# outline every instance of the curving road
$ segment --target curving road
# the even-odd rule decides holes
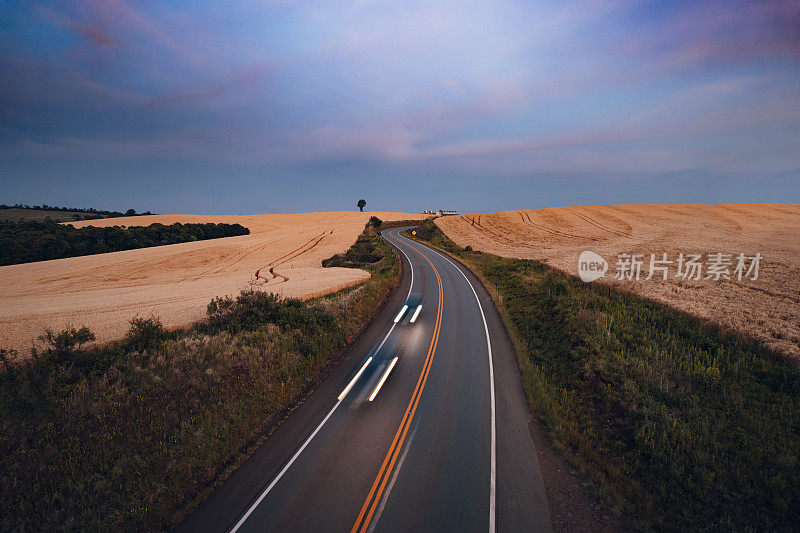
[[[480,282],[468,271],[431,248],[401,236],[402,228],[382,231],[382,235],[402,253],[403,275],[400,285],[383,313],[354,345],[345,361],[282,423],[263,445],[178,527],[178,531],[534,531],[550,529],[548,508],[535,450],[527,429],[530,417],[512,347],[490,299]],[[412,324],[411,320],[419,302],[423,307]],[[406,303],[410,307],[398,318]]]

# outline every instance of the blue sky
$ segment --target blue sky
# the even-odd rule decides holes
[[[41,203],[165,212],[244,213],[348,210],[363,196],[371,209],[415,211],[428,208],[455,208],[464,212],[571,205],[616,203],[800,201],[800,1],[753,2],[517,1],[273,1],[231,0],[224,2],[94,0],[34,3],[10,0],[0,5],[0,203]]]

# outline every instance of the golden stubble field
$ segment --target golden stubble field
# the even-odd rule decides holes
[[[676,204],[672,205],[620,205],[552,208],[443,217],[435,221],[456,244],[503,256],[541,260],[572,275],[578,275],[578,257],[583,250],[591,250],[603,256],[610,265],[604,279],[594,283],[610,283],[730,328],[755,336],[772,348],[800,358],[800,204],[734,204],[726,205]],[[680,254],[702,254],[703,279],[708,273],[709,254],[732,254],[730,268],[731,280],[719,279],[684,280],[678,276],[677,260]],[[643,254],[640,280],[616,280],[618,254]],[[749,257],[761,253],[758,279],[752,280],[752,274],[738,281],[734,272],[740,252]],[[664,282],[661,270],[649,281],[650,253],[662,260],[664,252],[671,264],[665,264],[669,278]]]
[[[338,290],[362,282],[370,276],[366,271],[346,268],[321,268],[321,260],[348,249],[373,214],[386,221],[420,218],[418,214],[379,212],[330,212],[324,213],[255,215],[251,216],[154,215],[75,222],[75,226],[148,225],[152,223],[238,223],[250,229],[250,235],[0,267],[0,347],[17,349],[25,356],[33,341],[48,327],[58,330],[70,325],[91,327],[100,343],[123,337],[134,316],[159,316],[166,327],[181,327],[204,316],[207,303],[216,296],[232,295],[252,286],[284,296],[306,298]]]

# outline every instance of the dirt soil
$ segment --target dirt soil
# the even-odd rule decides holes
[[[671,205],[620,205],[540,209],[441,217],[435,222],[457,244],[503,256],[541,260],[572,275],[578,275],[578,257],[583,250],[591,250],[603,256],[609,264],[604,278],[593,283],[609,283],[757,338],[773,349],[800,359],[800,204],[735,204],[727,205],[675,204]],[[679,254],[702,254],[703,278],[708,274],[709,253],[731,254],[730,280],[720,279],[685,280],[677,277],[677,259]],[[618,254],[643,254],[640,280],[616,280]],[[740,282],[734,272],[740,252],[749,258],[759,252],[762,256],[757,280],[745,275]],[[664,252],[673,263],[667,266],[668,280],[659,272],[648,281],[651,253],[661,260]]]
[[[250,229],[250,235],[0,267],[0,347],[17,349],[26,356],[33,341],[48,327],[58,330],[70,326],[86,325],[94,331],[100,343],[122,338],[132,317],[157,315],[167,327],[185,326],[204,316],[207,303],[214,297],[235,294],[246,287],[255,287],[289,297],[307,298],[338,290],[365,281],[370,274],[358,269],[320,267],[322,260],[347,250],[373,214],[386,221],[420,218],[416,214],[380,212],[330,212],[326,213],[256,215],[250,216],[154,215],[74,222],[74,226],[140,226],[155,223],[238,223]]]

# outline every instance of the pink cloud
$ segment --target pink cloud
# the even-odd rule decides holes
[[[648,24],[638,30],[628,33],[617,50],[626,56],[647,59],[651,62],[651,71],[668,71],[735,62],[751,62],[783,58],[796,60],[800,58],[800,4],[795,0],[775,0],[757,3],[726,0],[722,2],[694,3],[671,19],[653,24]]]
[[[100,28],[93,26],[76,23],[65,16],[42,6],[34,6],[37,12],[44,18],[56,25],[74,32],[85,37],[98,46],[111,46],[117,44],[117,40]]]

